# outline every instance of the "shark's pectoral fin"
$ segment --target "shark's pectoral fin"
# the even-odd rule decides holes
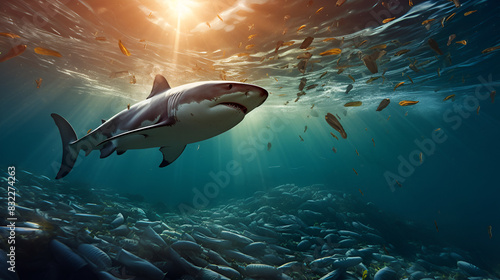
[[[113,142],[107,142],[100,150],[100,158],[105,158],[112,154],[116,149],[116,147]]]
[[[130,137],[137,137],[146,138],[149,136],[149,132],[153,129],[154,129],[166,126],[173,125],[175,122],[175,120],[171,120],[171,118],[168,119],[159,123],[129,131],[118,134],[111,137],[97,144],[97,146],[105,145],[107,143],[117,139],[122,139]]]
[[[169,146],[161,147],[160,150],[161,151],[163,155],[163,159],[159,167],[163,167],[167,166],[173,162],[181,155],[184,150],[186,146],[186,145],[182,146]]]
[[[127,151],[125,150],[117,150],[116,153],[117,151],[117,155],[121,155]]]

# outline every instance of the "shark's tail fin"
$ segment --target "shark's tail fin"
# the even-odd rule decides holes
[[[55,179],[59,179],[67,175],[72,169],[77,159],[79,150],[74,146],[70,144],[77,140],[77,136],[75,132],[69,123],[64,118],[57,114],[54,113],[50,115],[54,120],[60,132],[62,141],[63,148],[63,152],[61,164],[59,171]]]

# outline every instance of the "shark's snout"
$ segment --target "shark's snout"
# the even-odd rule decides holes
[[[216,106],[222,105],[241,112],[244,114],[246,114],[262,104],[267,98],[268,94],[267,90],[257,86],[246,84],[233,84],[231,87],[231,92],[224,95],[220,97]]]

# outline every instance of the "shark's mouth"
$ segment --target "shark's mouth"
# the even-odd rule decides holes
[[[245,115],[248,111],[246,107],[240,104],[232,102],[224,102],[219,104],[220,105],[225,105],[225,106],[233,108],[242,111]]]

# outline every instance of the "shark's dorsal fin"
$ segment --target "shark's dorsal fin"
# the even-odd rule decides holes
[[[106,121],[107,120],[101,119],[102,124],[104,124]]]
[[[155,78],[151,92],[147,98],[145,99],[148,99],[171,88],[166,79],[166,78],[161,75],[157,74]]]

